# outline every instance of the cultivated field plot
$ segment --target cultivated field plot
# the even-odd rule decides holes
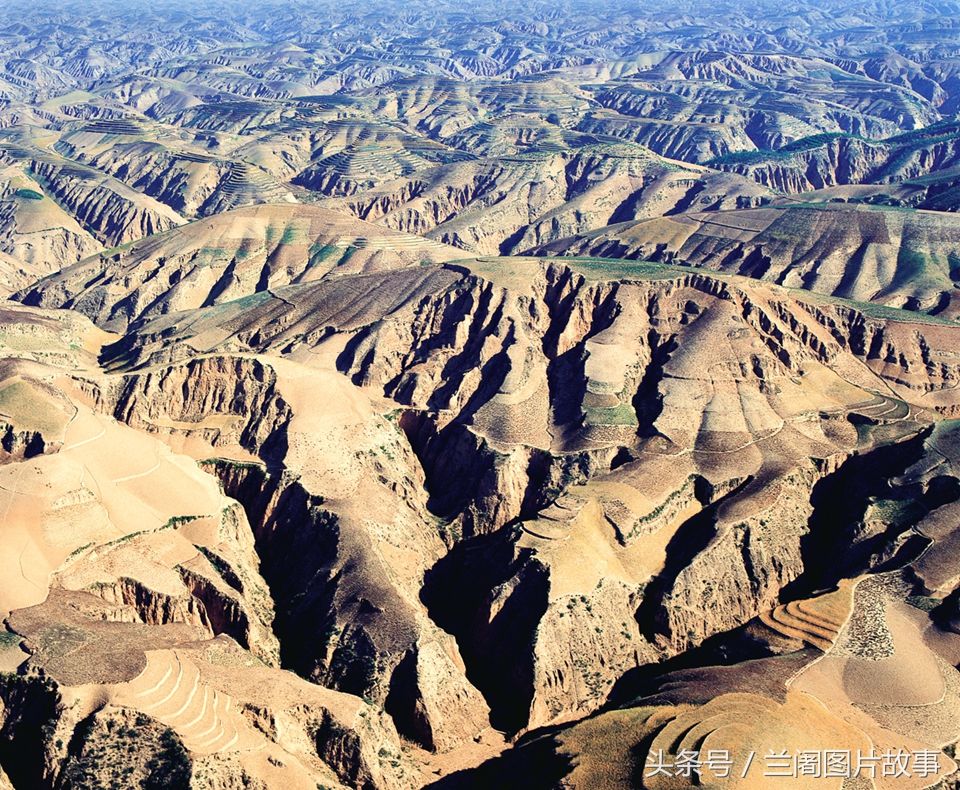
[[[960,101],[960,9],[953,0],[682,3],[406,2],[7,0],[0,16],[0,790],[397,790],[766,788],[916,790],[960,787]]]

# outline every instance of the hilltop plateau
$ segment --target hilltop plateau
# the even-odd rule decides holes
[[[184,790],[720,787],[908,790],[956,786],[960,717],[960,33],[956,2],[673,3],[387,4],[24,2],[12,0],[0,16],[0,788]],[[908,755],[904,771],[780,775],[764,772],[764,761],[824,753]],[[693,754],[727,754],[730,764],[669,773]]]

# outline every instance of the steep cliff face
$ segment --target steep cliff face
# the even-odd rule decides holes
[[[0,249],[20,264],[21,269],[17,274],[18,287],[24,287],[37,277],[50,273],[97,252],[100,248],[98,241],[50,197],[44,194],[41,185],[28,175],[26,163],[8,158],[6,151],[0,150],[0,194],[3,198],[0,208]]]
[[[677,635],[729,607],[710,606],[718,587],[729,587],[738,549],[751,583],[768,586],[776,574],[800,574],[781,594],[781,603],[762,611],[744,627],[722,632],[679,659],[625,673],[605,711],[571,726],[553,730],[550,737],[520,741],[516,749],[467,776],[458,777],[462,782],[495,783],[529,761],[555,769],[565,782],[582,786],[601,781],[628,788],[654,755],[676,755],[703,736],[740,750],[773,727],[776,738],[839,739],[859,744],[881,724],[893,739],[928,738],[936,755],[942,743],[954,741],[958,733],[954,718],[925,718],[919,727],[916,712],[946,711],[955,704],[958,675],[948,658],[955,644],[955,559],[952,555],[958,496],[954,454],[946,451],[957,426],[947,420],[903,440],[853,455],[829,457],[785,480],[787,486],[763,521],[744,519],[734,490],[718,501],[709,520],[708,548],[685,545],[695,555],[690,567],[704,567],[695,557],[711,555],[716,562],[713,579],[680,574],[699,593],[685,599],[678,588],[671,591],[685,610],[695,606],[700,617],[676,617]],[[923,693],[919,682],[881,691],[870,670],[895,667],[899,678],[919,680],[916,661],[923,661],[937,681]],[[805,535],[778,532],[791,523],[790,500],[797,511],[810,509]],[[780,541],[770,541],[772,530],[791,544],[782,557],[793,569],[765,559],[763,554],[780,555]],[[870,680],[860,687],[848,679],[831,684],[829,677],[862,669]],[[954,760],[938,756],[938,771],[945,775],[955,771]],[[723,535],[733,517],[733,541]],[[724,543],[732,550],[730,556],[718,556]],[[664,608],[660,626],[672,615]],[[603,764],[590,763],[602,754]],[[749,496],[750,482],[741,489]]]
[[[279,637],[282,662],[315,681],[386,704],[403,733],[431,749],[449,750],[487,727],[486,707],[477,691],[463,678],[463,667],[455,642],[430,622],[417,598],[423,574],[445,551],[439,524],[427,509],[422,472],[404,434],[392,420],[376,415],[339,374],[321,373],[280,360],[212,356],[169,367],[129,373],[99,395],[100,404],[126,423],[160,435],[173,444],[202,442],[228,454],[246,453],[261,457],[267,466],[212,459],[204,465],[219,476],[228,495],[241,501],[252,526],[253,543],[242,548],[256,551],[257,574],[245,573],[212,546],[201,560],[178,568],[181,580],[204,611],[200,624],[215,633],[228,633],[244,646],[258,643],[250,614],[259,595],[246,589],[250,579],[263,576],[278,607],[273,627]],[[314,393],[331,388],[330,396],[344,398],[344,415],[316,415],[310,411]]]
[[[450,617],[472,677],[507,727],[532,726],[597,707],[626,670],[695,647],[713,635],[741,626],[776,603],[782,590],[807,572],[810,558],[802,551],[813,509],[808,496],[816,481],[861,446],[922,430],[923,421],[903,420],[909,410],[870,392],[891,385],[905,398],[922,401],[929,394],[911,384],[908,368],[943,395],[958,372],[955,364],[930,368],[919,361],[893,375],[889,362],[923,353],[912,329],[844,307],[792,306],[783,294],[694,273],[663,281],[592,282],[562,266],[552,266],[533,287],[544,307],[512,307],[500,292],[485,284],[473,300],[454,289],[435,302],[445,313],[402,314],[361,334],[340,360],[354,375],[416,408],[441,410],[428,430],[420,416],[406,424],[435,494],[433,504],[462,514],[465,536],[497,530],[496,521],[479,530],[470,505],[447,494],[455,476],[481,497],[490,467],[471,468],[456,460],[496,446],[498,501],[475,500],[478,512],[504,513],[506,501],[523,528],[496,536],[516,546],[505,577],[459,553],[442,564],[462,562],[429,582],[429,602],[449,594],[453,578],[489,579],[488,586],[463,604],[474,616]],[[540,446],[537,464],[515,463],[506,439],[514,422],[531,437],[536,401],[507,400],[505,383],[534,377],[536,354],[544,354],[543,368],[567,363],[585,379],[575,401],[568,385],[547,409],[550,442]],[[478,347],[464,347],[465,369],[487,371],[499,388],[483,390],[483,379],[460,378],[443,350],[461,320],[471,325]],[[527,493],[552,480],[575,497],[550,503]],[[482,411],[502,398],[495,438],[483,434]],[[395,334],[418,352],[412,359],[391,355]],[[878,355],[877,333],[886,332],[899,351]],[[509,323],[502,332],[489,331],[491,314]],[[526,469],[517,486],[509,482],[512,469]],[[432,461],[432,453],[454,462],[452,468]],[[923,342],[940,343],[934,329]],[[506,342],[533,347],[514,351]]]
[[[194,684],[189,697],[177,685],[165,690],[181,709],[155,701],[156,692],[141,681],[157,678],[137,676],[131,683],[100,687],[93,699],[83,688],[74,688],[36,670],[6,675],[0,687],[0,763],[17,787],[82,788],[119,782],[159,783],[206,790],[229,787],[249,787],[257,776],[292,787],[314,787],[316,783],[366,788],[403,788],[415,777],[389,718],[357,699],[315,688],[294,677],[244,664],[241,651],[223,642],[217,649],[187,651],[177,656],[184,683]],[[214,737],[197,737],[198,728],[188,720],[197,715]],[[145,673],[163,666],[165,654],[150,656]],[[215,678],[229,657],[232,677]],[[123,763],[116,762],[117,751],[130,755]],[[225,705],[218,716],[210,700]],[[232,703],[237,712],[226,711]]]
[[[883,176],[890,158],[889,148],[883,144],[837,135],[825,145],[794,151],[789,147],[778,156],[772,156],[765,162],[763,152],[757,152],[754,157],[742,156],[745,161],[755,157],[756,162],[736,163],[736,154],[715,160],[717,167],[744,175],[780,193],[793,194],[840,185],[872,183]],[[921,174],[905,172],[902,176],[908,178]]]
[[[57,577],[68,590],[97,592],[114,625],[191,629],[196,638],[264,646],[272,626],[281,665],[322,686],[369,700],[386,712],[400,736],[435,752],[457,751],[492,724],[510,732],[580,717],[601,708],[623,679],[765,616],[795,590],[814,591],[823,516],[810,493],[854,458],[925,431],[935,413],[955,410],[960,367],[952,349],[955,331],[946,321],[828,301],[745,278],[644,263],[516,258],[349,273],[286,287],[253,303],[243,300],[144,321],[100,356],[110,373],[86,376],[83,390],[96,408],[174,448],[191,451],[245,512],[219,521],[215,540],[205,519],[175,525],[179,548],[135,574],[115,572],[166,543],[165,531],[130,539],[101,570],[83,553]],[[890,553],[870,541],[901,539],[877,530],[868,517],[854,541],[864,546],[844,574],[878,566]]]
[[[267,665],[277,666],[280,648],[273,632],[274,604],[260,573],[260,562],[244,512],[233,502],[213,517],[187,515],[175,517],[158,529],[137,531],[116,540],[86,543],[70,554],[52,577],[55,587],[89,592],[110,605],[102,616],[111,622],[140,623],[151,626],[188,625],[209,638],[225,633]]]
[[[922,429],[901,400],[874,394],[892,386],[901,397],[948,409],[958,370],[949,357],[950,327],[917,333],[913,324],[868,315],[852,306],[832,306],[743,280],[657,267],[631,271],[630,266],[520,262],[529,267],[522,288],[494,262],[479,261],[403,290],[407,297],[364,306],[363,318],[346,324],[347,336],[337,341],[336,315],[344,314],[349,279],[283,294],[304,316],[295,324],[239,335],[252,351],[335,346],[337,365],[361,387],[380,392],[404,407],[388,442],[378,427],[372,469],[414,512],[434,512],[441,520],[422,532],[393,520],[392,540],[426,548],[417,571],[389,592],[370,581],[397,573],[386,555],[359,549],[356,515],[325,487],[222,465],[221,480],[250,513],[267,577],[280,604],[278,630],[292,665],[325,683],[383,700],[400,728],[424,743],[442,744],[438,721],[465,735],[478,717],[449,718],[454,701],[472,691],[427,678],[423,655],[455,655],[448,646],[427,654],[423,635],[431,633],[415,602],[423,572],[430,568],[425,598],[435,620],[456,636],[469,680],[483,691],[496,720],[513,730],[595,710],[621,675],[746,623],[776,603],[782,590],[809,571],[802,547],[813,511],[808,494],[822,474],[855,450]],[[458,552],[443,560],[444,546],[488,539],[501,547],[480,569]],[[162,321],[130,342],[126,360],[154,359]],[[354,585],[384,593],[351,602],[343,594]],[[377,488],[364,487],[369,512],[376,512]],[[291,525],[315,524],[308,544]],[[436,600],[447,597],[459,616],[444,615]],[[284,430],[293,449],[297,408]],[[323,646],[302,637],[306,633],[330,634]],[[454,579],[474,578],[473,591],[461,591]],[[411,276],[399,271],[386,277],[398,285]],[[291,570],[289,557],[302,558],[302,570]],[[716,602],[705,618],[703,600]],[[182,381],[168,391],[181,398]],[[447,668],[438,677],[463,677]]]
[[[126,424],[160,435],[195,437],[215,447],[238,445],[268,460],[283,456],[286,440],[285,429],[292,418],[291,409],[279,390],[275,370],[259,360],[239,357],[208,357],[158,370],[126,376],[106,395],[104,406]]]
[[[744,481],[725,494],[714,494],[705,486],[681,487],[671,499],[683,501],[683,509],[666,516],[663,506],[645,510],[635,476],[646,471],[635,463],[596,478],[522,526],[513,535],[500,534],[486,552],[452,553],[428,578],[425,594],[439,622],[456,634],[467,661],[470,676],[491,702],[494,722],[511,729],[530,728],[591,713],[604,704],[618,681],[629,673],[697,647],[712,636],[737,628],[775,605],[782,590],[812,568],[818,569],[817,559],[804,550],[812,511],[807,488],[819,475],[808,463],[763,486]],[[660,522],[622,544],[610,526],[628,510],[624,498],[644,516],[655,514]],[[455,614],[445,599],[465,576],[473,579],[478,588],[462,597],[457,605],[473,615]]]
[[[864,184],[891,184],[909,181],[949,169],[960,162],[960,142],[954,126],[942,125],[940,129],[933,127],[928,133],[915,133],[896,136],[884,141],[863,139],[840,134],[816,136],[795,142],[777,151],[722,156],[709,164],[727,171],[741,174],[780,193],[795,194],[837,186]]]
[[[183,567],[178,569],[183,580],[184,592],[177,595],[151,589],[145,583],[133,578],[124,577],[111,581],[98,581],[85,588],[113,606],[106,616],[109,620],[119,622],[136,622],[160,626],[173,623],[180,623],[196,626],[210,637],[226,633],[267,663],[276,664],[278,647],[270,629],[271,621],[252,623],[246,609],[246,602],[239,596],[222,589],[215,580]],[[69,587],[70,581],[68,576],[65,581]]]
[[[213,632],[205,609],[199,599],[193,595],[174,596],[151,590],[135,579],[121,578],[114,582],[97,582],[88,590],[116,608],[109,617],[121,622],[142,622],[153,625],[161,625],[169,623],[182,623],[197,626],[212,636]]]
[[[646,591],[643,615],[652,615],[648,633],[671,653],[678,653],[701,644],[708,636],[735,628],[775,605],[782,589],[804,572],[805,560],[801,551],[801,541],[808,533],[808,522],[813,509],[809,502],[809,491],[817,477],[815,470],[803,465],[763,485],[757,479],[747,482],[732,495],[683,525],[675,536],[676,550],[668,553],[664,568]],[[682,546],[687,539],[694,545]]]
[[[412,303],[353,336],[337,362],[358,384],[382,388],[388,396],[429,416],[411,417],[403,424],[426,471],[431,492],[431,506],[445,518],[459,517],[466,535],[488,532],[548,502],[549,492],[610,462],[611,444],[588,439],[597,427],[584,422],[584,403],[577,401],[579,387],[563,387],[562,376],[577,373],[576,357],[584,357],[585,336],[611,319],[613,286],[574,285],[568,271],[538,272],[529,295],[516,294],[496,281],[470,274],[426,303]],[[575,453],[561,455],[551,452],[559,448]],[[621,433],[615,424],[609,430]]]
[[[3,453],[2,458],[10,460],[22,460],[49,452],[56,452],[58,444],[55,440],[45,439],[42,432],[34,430],[17,430],[14,425],[0,423],[0,429],[3,433],[0,437],[0,447]]]
[[[127,376],[110,376],[97,369],[93,352],[105,338],[73,316],[12,308],[3,313],[5,349],[16,345],[21,358],[4,360],[0,377],[3,411],[14,438],[29,431],[44,441],[14,446],[0,468],[7,511],[15,515],[12,543],[29,548],[3,556],[2,563],[29,560],[29,575],[5,572],[1,606],[8,631],[0,642],[1,659],[10,670],[0,690],[0,765],[17,787],[89,787],[116,776],[115,754],[132,746],[139,756],[130,766],[135,778],[172,756],[183,773],[177,785],[201,788],[238,787],[264,776],[282,786],[340,785],[398,789],[412,785],[414,772],[390,717],[353,696],[319,688],[279,668],[282,651],[274,631],[275,603],[263,575],[267,564],[259,555],[259,540],[239,503],[223,495],[216,482],[179,449],[221,449],[254,460],[256,450],[270,457],[270,436],[293,419],[294,410],[279,393],[280,379],[270,367],[249,358],[195,360],[195,364]],[[424,697],[433,705],[448,694],[460,671],[453,667],[450,679],[420,669],[420,683],[434,682]],[[447,748],[459,738],[439,727],[423,736]],[[469,695],[428,718],[450,720],[470,701]],[[429,656],[429,668],[442,668],[428,635],[417,646]],[[256,412],[275,415],[277,425],[261,425]],[[271,571],[282,574],[282,562],[274,557]]]
[[[69,730],[70,712],[66,710],[57,684],[45,675],[34,672],[21,675],[6,673],[0,680],[0,762],[8,782],[13,787],[27,786],[52,787],[56,775],[57,763],[65,757],[65,746],[56,747],[51,737],[56,731]]]
[[[417,599],[424,568],[443,552],[436,524],[422,521],[426,508],[417,490],[400,478],[386,484],[401,497],[392,501],[399,510],[388,520],[376,523],[384,494],[375,488],[365,490],[363,518],[348,503],[310,494],[302,482],[285,475],[274,478],[255,469],[219,464],[217,472],[227,492],[244,504],[253,522],[263,573],[277,602],[276,630],[281,640],[283,663],[323,685],[368,698],[385,707],[401,733],[430,749],[445,751],[466,741],[487,726],[486,704],[465,678],[463,664],[455,642],[430,622]],[[375,476],[395,475],[388,466],[372,458]],[[390,447],[391,467],[395,468],[403,446],[399,442]],[[408,498],[420,502],[421,511],[412,511]]]
[[[543,505],[530,488],[589,478],[642,435],[661,434],[682,448],[692,442],[707,449],[708,422],[695,433],[682,401],[697,385],[685,377],[663,377],[666,360],[693,372],[701,361],[716,370],[716,376],[747,379],[765,401],[774,394],[768,382],[780,379],[789,390],[791,377],[815,365],[839,365],[854,383],[867,384],[858,358],[907,397],[937,399],[935,391],[913,390],[912,374],[943,395],[958,372],[944,343],[950,329],[924,331],[924,341],[908,326],[869,317],[853,308],[832,308],[807,302],[799,313],[779,295],[769,299],[740,286],[706,276],[678,274],[678,280],[632,284],[592,282],[562,266],[547,267],[533,287],[543,300],[514,295],[488,281],[465,281],[428,305],[416,304],[353,336],[338,363],[361,384],[378,386],[401,403],[438,415],[425,425],[423,416],[406,424],[431,481],[436,469],[435,504],[445,513],[464,511],[465,494],[475,492],[478,512],[490,513],[496,525]],[[709,352],[678,351],[688,337],[726,331],[744,342],[743,357],[710,361]],[[717,426],[718,436],[739,431],[761,435],[778,430],[779,420],[771,416],[767,427]],[[455,488],[444,482],[443,474],[472,482]],[[478,459],[494,451],[493,468]],[[455,339],[461,335],[475,339],[460,346]],[[396,348],[413,348],[413,354],[395,354]],[[519,450],[517,441],[537,450]],[[545,377],[548,391],[537,389]],[[924,360],[939,361],[931,368]]]
[[[797,755],[798,783],[854,754],[913,752],[930,769],[905,784],[950,784],[960,732],[960,131],[960,29],[942,2],[810,0],[744,4],[570,3],[378,3],[376,9],[303,3],[111,3],[6,2],[0,20],[0,298],[0,400],[0,790],[170,786],[180,790],[542,788],[780,787],[783,777],[758,777],[777,751]],[[647,776],[648,763],[713,751],[731,755],[730,775]]]
[[[57,203],[64,207],[92,235],[107,246],[113,246],[133,241],[167,230],[183,223],[183,218],[172,209],[94,171],[76,167],[64,161],[37,159],[32,162],[31,173]]]

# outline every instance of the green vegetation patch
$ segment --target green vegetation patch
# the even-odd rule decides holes
[[[234,256],[234,250],[229,249],[222,247],[205,246],[197,250],[190,263],[197,267],[204,267],[218,265],[225,261],[229,262]],[[124,248],[116,248],[121,251]]]
[[[751,278],[694,266],[680,266],[650,261],[637,261],[609,258],[566,256],[557,256],[542,260],[567,266],[592,281],[667,280],[698,273],[720,280],[747,280]],[[904,323],[957,326],[953,320],[917,311],[822,294],[801,288],[778,286],[803,301],[815,304],[847,306],[860,312],[868,317]],[[822,209],[825,204],[791,204],[790,208]],[[960,258],[951,261],[960,275]],[[929,261],[915,262],[924,271]],[[875,210],[888,210],[884,207]]]
[[[591,425],[617,425],[634,426],[638,425],[636,414],[630,405],[622,403],[612,407],[586,408],[586,422]]]
[[[947,268],[950,273],[950,279],[955,282],[960,279],[960,255],[952,251],[947,253]]]
[[[901,133],[882,140],[887,144],[906,145],[924,145],[951,140],[960,135],[960,122],[953,120],[944,120],[923,128]]]
[[[885,524],[898,529],[902,529],[917,522],[926,514],[927,510],[921,503],[915,500],[896,500],[882,499],[873,503],[867,513],[867,520],[878,520]]]
[[[911,285],[916,288],[922,284],[928,284],[933,288],[949,285],[943,281],[943,268],[937,264],[936,258],[926,252],[911,248],[903,244],[899,250],[897,264],[894,276],[888,289],[892,291]]]
[[[681,276],[688,276],[693,269],[649,261],[627,260],[611,258],[585,257],[562,257],[549,259],[569,266],[589,280],[600,281],[627,280],[631,279],[650,280],[672,279]]]
[[[769,149],[760,149],[731,152],[714,158],[705,163],[709,167],[713,167],[757,164],[770,161],[789,158],[790,154]]]
[[[330,267],[335,266],[337,261],[342,254],[342,249],[333,245],[314,242],[310,247],[308,251],[308,268],[330,262]]]
[[[884,139],[873,139],[845,132],[830,132],[820,133],[801,138],[776,149],[761,149],[749,151],[735,151],[714,158],[705,164],[712,167],[720,166],[747,165],[786,160],[793,155],[823,147],[838,139],[856,140],[868,144],[899,149],[895,157],[884,167],[884,172],[893,172],[906,160],[913,151],[943,142],[948,142],[960,135],[960,124],[954,121],[944,121],[921,129],[909,131]]]
[[[122,545],[142,536],[172,529],[176,529],[185,524],[206,517],[199,515],[182,515],[172,517],[159,527],[152,529],[147,529],[135,531],[127,534],[103,544],[106,547],[112,547]]]
[[[18,429],[33,430],[48,434],[55,434],[64,428],[66,416],[35,388],[26,382],[13,380],[0,388],[0,413],[10,418]]]
[[[913,323],[939,325],[957,325],[952,320],[905,309],[858,301],[831,297],[834,301],[847,304],[869,317],[890,321],[905,323]]]
[[[822,133],[813,135],[796,140],[778,149],[776,151],[791,154],[811,150],[828,145],[829,143],[839,139],[853,139],[868,142],[866,139],[858,135],[840,132],[834,133]]]
[[[800,300],[814,304],[844,306],[856,310],[865,316],[882,320],[906,323],[957,326],[956,322],[950,319],[921,312],[823,294],[798,288],[786,288]]]
[[[870,142],[859,136],[845,133],[822,133],[802,138],[776,149],[762,149],[731,152],[715,158],[706,163],[709,166],[736,165],[746,165],[785,160],[796,154],[824,147],[834,141],[840,139],[853,139]]]
[[[941,599],[928,596],[923,596],[917,595],[915,596],[910,596],[905,599],[908,604],[920,610],[928,613],[934,610],[942,603]]]
[[[654,507],[650,512],[636,519],[632,527],[630,533],[625,537],[629,540],[637,536],[642,530],[644,526],[652,522],[661,516],[667,509],[672,507],[683,497],[687,496],[692,490],[697,478],[695,474],[690,474],[686,479],[681,487],[675,490],[670,492],[663,502]]]
[[[243,590],[242,582],[229,563],[219,555],[205,546],[195,544],[195,548],[207,559],[215,570],[228,585],[242,594]]]
[[[258,470],[263,471],[265,467],[264,463],[240,461],[226,458],[209,458],[200,461],[201,466],[209,466],[243,470]]]
[[[78,726],[71,745],[71,751],[57,784],[64,790],[79,790],[83,788],[106,788],[119,790],[134,787],[150,790],[171,790],[189,787],[193,769],[192,762],[181,740],[171,729],[144,715],[118,711],[97,713],[85,720]]]
[[[177,528],[185,524],[204,518],[204,516],[198,515],[181,515],[179,516],[175,516],[169,519],[160,529]]]
[[[303,230],[292,225],[287,225],[284,230],[280,241],[281,245],[288,245],[305,241],[306,236]]]

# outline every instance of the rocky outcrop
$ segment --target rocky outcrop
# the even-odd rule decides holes
[[[400,740],[390,732],[391,728],[373,709],[360,716],[356,728],[341,721],[328,710],[314,711],[308,708],[302,712],[312,736],[318,756],[333,769],[340,780],[349,787],[368,788],[380,788],[403,787],[403,773],[397,770],[402,760]]]
[[[56,582],[68,589],[84,589],[111,605],[101,615],[107,621],[162,626],[185,624],[210,637],[227,634],[267,665],[278,665],[279,646],[273,633],[274,605],[263,579],[250,528],[240,507],[235,503],[220,514],[212,530],[208,520],[198,516],[181,517],[160,530],[132,534],[111,543],[83,546],[71,556],[56,574]],[[166,560],[157,550],[157,536],[169,531],[179,531],[167,541],[181,547],[174,556],[182,558],[180,562]],[[185,541],[179,529],[187,533],[196,522],[207,523],[202,529],[204,545]]]
[[[155,625],[164,625],[170,623],[184,623],[201,627],[212,636],[213,632],[205,608],[200,600],[191,594],[179,596],[173,596],[151,590],[139,581],[129,578],[121,578],[113,582],[99,582],[88,590],[116,608],[108,614],[108,619],[123,622],[139,622]]]
[[[122,622],[139,622],[151,625],[164,625],[170,623],[182,623],[197,626],[212,636],[225,633],[233,638],[243,647],[269,660],[275,660],[276,647],[269,631],[264,632],[262,624],[252,625],[245,609],[245,602],[239,597],[221,589],[211,579],[181,566],[179,571],[186,589],[186,594],[175,596],[152,590],[136,579],[122,577],[114,582],[99,582],[87,589],[116,607],[107,614],[107,619]]]
[[[817,477],[814,469],[800,467],[761,487],[756,481],[749,481],[739,489],[739,496],[726,504],[722,500],[699,516],[683,525],[675,537],[676,554],[669,553],[664,569],[647,590],[641,621],[650,624],[648,634],[672,653],[678,653],[700,644],[711,635],[742,625],[776,602],[781,590],[803,573],[805,564],[801,549],[802,539],[808,534],[808,521],[813,509],[809,502],[809,491]],[[757,511],[745,517],[739,516],[757,506]]]
[[[429,748],[444,751],[464,742],[486,726],[486,708],[475,689],[466,681],[456,645],[420,612],[386,557],[360,551],[371,538],[349,511],[308,492],[296,480],[286,477],[272,478],[259,469],[220,463],[216,469],[227,493],[243,503],[253,524],[264,575],[278,604],[275,628],[280,638],[283,662],[318,683],[368,698],[385,707],[402,733]],[[426,545],[408,542],[404,545],[417,551],[439,542],[438,534],[412,536]]]
[[[73,790],[90,786],[108,786],[113,783],[128,782],[134,786],[147,786],[156,782],[175,783],[184,787],[195,787],[191,781],[194,765],[187,751],[175,733],[149,717],[133,711],[108,706],[92,714],[77,727],[71,740],[70,751],[59,772],[56,787]],[[119,751],[132,755],[121,764],[107,756]]]
[[[103,395],[105,408],[110,409],[117,418],[130,425],[153,433],[196,436],[215,446],[238,444],[267,459],[283,455],[286,440],[284,429],[291,419],[290,408],[278,390],[276,374],[270,367],[255,359],[211,357],[153,371],[128,375],[110,392]],[[210,421],[211,414],[233,419]]]
[[[4,460],[17,461],[52,452],[56,452],[61,443],[57,441],[52,442],[45,438],[42,432],[33,430],[18,430],[12,425],[5,423],[0,423],[1,430],[0,441]]]
[[[482,690],[495,722],[512,731],[590,712],[600,707],[619,677],[740,626],[777,605],[781,593],[811,573],[804,547],[813,511],[808,495],[818,479],[853,452],[920,431],[925,417],[882,391],[952,409],[951,328],[917,324],[756,284],[688,270],[593,270],[587,265],[534,262],[522,289],[488,263],[480,261],[430,274],[401,271],[299,286],[263,309],[294,317],[256,333],[236,332],[244,357],[218,356],[138,373],[137,365],[182,353],[177,327],[162,319],[131,336],[117,362],[129,368],[123,420],[167,423],[170,437],[258,404],[284,442],[273,445],[238,422],[208,440],[239,443],[268,461],[268,466],[213,462],[227,493],[245,505],[264,576],[278,605],[276,627],[285,661],[308,678],[383,704],[402,734],[439,751],[463,742],[481,727],[487,711],[475,689]],[[304,406],[284,364],[264,365],[246,355],[322,348],[335,342],[337,366],[358,386],[389,397],[401,410],[337,428],[338,457],[354,458],[329,477],[317,453],[301,465]],[[328,305],[374,280],[395,297],[366,301],[344,321]],[[221,313],[197,316],[191,330],[211,331]],[[456,638],[456,645],[425,616],[419,598],[423,599],[433,620]],[[477,567],[475,547],[498,546]],[[457,603],[454,614],[437,602],[446,596]],[[708,618],[700,612],[703,600],[716,602]]]
[[[616,580],[601,580],[595,589],[585,594],[565,595],[552,600],[536,627],[531,646],[534,659],[530,688],[532,692],[526,726],[531,729],[541,725],[592,713],[605,703],[617,681],[630,671],[663,659],[663,654],[645,639],[636,618],[645,592],[642,587],[628,585]]]

